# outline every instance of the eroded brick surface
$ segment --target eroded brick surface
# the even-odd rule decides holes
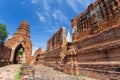
[[[62,34],[64,33],[57,31],[48,41],[47,45],[47,49],[44,56],[44,65],[51,67],[59,71],[70,74],[76,74],[80,73],[100,80],[118,80],[120,79],[119,75],[120,73],[119,68],[120,70],[120,22],[120,15],[119,10],[120,4],[119,0],[97,0],[97,1],[88,6],[88,7],[84,12],[73,19],[72,18],[71,24],[72,22],[72,33],[73,31],[72,37],[73,41],[70,43],[64,43],[66,44],[62,46],[62,45],[57,46],[59,43],[59,42],[63,41],[61,37],[56,37],[57,33]]]
[[[7,47],[0,43],[0,66],[8,65],[6,64],[10,62],[9,61],[11,53],[11,49]]]
[[[34,64],[40,64],[44,63],[45,52],[41,49],[43,48],[39,48],[35,51],[34,58]]]
[[[88,6],[88,8],[82,13],[76,17],[71,20],[72,25],[73,41],[75,41],[84,37],[98,33],[107,28],[111,27],[111,26],[119,24],[120,20],[118,20],[118,16],[116,16],[119,13],[120,1],[118,0],[96,0],[95,2]],[[115,19],[115,15],[116,17]]]
[[[51,51],[52,50],[60,47],[65,45],[66,43],[66,29],[63,27],[59,30],[48,40],[47,45],[47,51]]]
[[[26,58],[26,63],[30,63],[31,61],[32,46],[32,44],[30,38],[30,29],[29,24],[25,21],[23,21],[18,28],[16,32],[11,38],[7,40],[6,45],[7,47],[11,48],[11,53],[10,62],[12,62],[13,64],[14,60],[14,56],[16,55],[16,51],[21,47],[24,49],[24,53]]]

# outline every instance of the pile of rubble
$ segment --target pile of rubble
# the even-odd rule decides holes
[[[20,80],[33,80],[34,79],[34,75],[35,71],[33,67],[34,66],[28,65],[23,65],[23,67],[21,69],[20,76]]]

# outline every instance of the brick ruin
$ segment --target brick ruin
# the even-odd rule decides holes
[[[44,63],[44,59],[45,53],[42,49],[43,48],[39,48],[35,51],[34,58],[34,64],[43,64]]]
[[[11,53],[11,49],[7,47],[0,43],[0,67],[3,66],[8,65],[6,64],[10,62],[9,61]]]
[[[118,0],[97,0],[97,1],[89,5],[87,9],[82,13],[73,19],[71,20],[72,24],[72,31],[73,41],[77,41],[77,40],[88,36],[91,35],[98,33],[109,27],[114,26],[112,25],[116,25],[120,22],[117,21],[117,19],[111,20],[112,19],[118,14],[119,11],[120,13],[120,1]]]
[[[102,80],[107,79],[114,79],[118,80],[120,77],[120,55],[120,46],[119,42],[120,38],[120,1],[118,0],[97,0],[97,1],[93,3],[89,6],[87,10],[86,10],[81,14],[72,20],[72,29],[73,35],[72,40],[73,38],[73,44],[77,54],[75,56],[76,61],[75,62],[77,61],[76,72],[83,73],[81,74],[87,75],[91,77],[97,78]]]
[[[44,55],[44,65],[51,67],[57,70],[62,71],[69,74],[82,74],[91,77],[101,80],[119,80],[120,78],[120,32],[120,0],[98,0],[93,3],[89,5],[87,9],[82,13],[73,19],[71,20],[72,28],[72,37],[73,41],[71,43],[67,43],[66,40],[66,33],[65,28],[62,28],[59,30],[48,40],[47,45],[47,49]]]
[[[64,27],[63,27],[58,31],[48,40],[47,45],[47,50],[46,51],[48,52],[54,49],[64,46],[66,43],[66,31]]]
[[[26,63],[30,63],[31,61],[32,46],[32,44],[30,38],[30,28],[28,22],[24,21],[23,21],[18,28],[16,32],[13,36],[12,38],[11,36],[11,38],[7,40],[6,45],[8,47],[11,49],[11,53],[10,62],[13,63],[19,63],[23,62]],[[24,50],[23,51],[23,53],[24,54],[20,55],[17,54],[20,49]]]
[[[53,67],[57,65],[60,61],[61,59],[60,55],[62,51],[62,49],[66,44],[66,29],[63,27],[59,30],[48,40],[47,45],[47,49],[44,56],[44,63],[42,64],[52,67],[53,65]]]

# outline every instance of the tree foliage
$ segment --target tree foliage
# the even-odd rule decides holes
[[[8,36],[8,32],[6,28],[6,25],[1,23],[0,24],[0,43],[3,43],[3,45],[5,41]]]
[[[17,52],[17,55],[23,55],[23,51],[24,53],[23,48],[19,48],[21,49]]]

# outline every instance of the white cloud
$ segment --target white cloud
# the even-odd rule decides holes
[[[57,0],[57,1],[60,5],[62,2],[62,0]]]
[[[57,20],[61,17],[65,17],[65,18],[67,17],[63,15],[65,14],[61,13],[63,12],[59,10],[54,10],[53,15],[52,13],[53,18]]]
[[[21,2],[21,5],[24,5],[25,3],[26,2]]]
[[[35,53],[35,52],[38,48],[37,47],[33,47],[32,50],[32,57]]]
[[[76,0],[77,2],[86,8],[90,5],[90,3],[94,2],[96,0]]]
[[[46,21],[44,16],[39,12],[36,12],[37,15],[40,21],[41,22],[45,22]]]
[[[66,0],[67,2],[71,7],[74,11],[78,13],[79,11],[77,6],[75,5],[77,4],[76,1],[77,0]]]
[[[68,20],[67,16],[65,16],[63,12],[60,10],[54,10],[54,11],[52,15],[54,19],[60,21],[61,23],[66,22],[64,23],[68,22]]]
[[[45,10],[48,11],[49,11],[51,7],[50,6],[50,0],[43,0],[43,5]]]
[[[62,26],[60,25],[68,24],[69,21],[67,16],[60,10],[54,9],[56,10],[51,11],[47,11],[40,13],[39,11],[35,13],[38,15],[40,22],[44,22],[45,24],[47,18],[47,22],[46,26],[38,28],[41,29],[46,32],[50,33],[55,32]]]
[[[40,44],[39,48],[42,47],[42,50],[45,51],[46,49],[46,42],[48,41],[40,41],[41,44]]]
[[[66,0],[67,2],[76,13],[79,13],[80,11],[80,6],[77,5],[81,5],[86,8],[90,5],[90,3],[94,2],[96,0]]]
[[[50,4],[51,0],[31,0],[31,4],[32,2],[33,4],[41,6],[43,8],[45,9],[43,10],[49,11],[50,9]]]
[[[31,0],[31,3],[36,4],[38,1],[39,0]]]
[[[44,31],[48,33],[52,33],[57,31],[59,28],[58,26],[53,25],[49,23],[47,24],[49,25],[42,27],[39,28],[39,29]]]
[[[53,33],[57,31],[58,29],[59,28],[56,28],[52,29],[45,29],[45,31],[49,33]]]

